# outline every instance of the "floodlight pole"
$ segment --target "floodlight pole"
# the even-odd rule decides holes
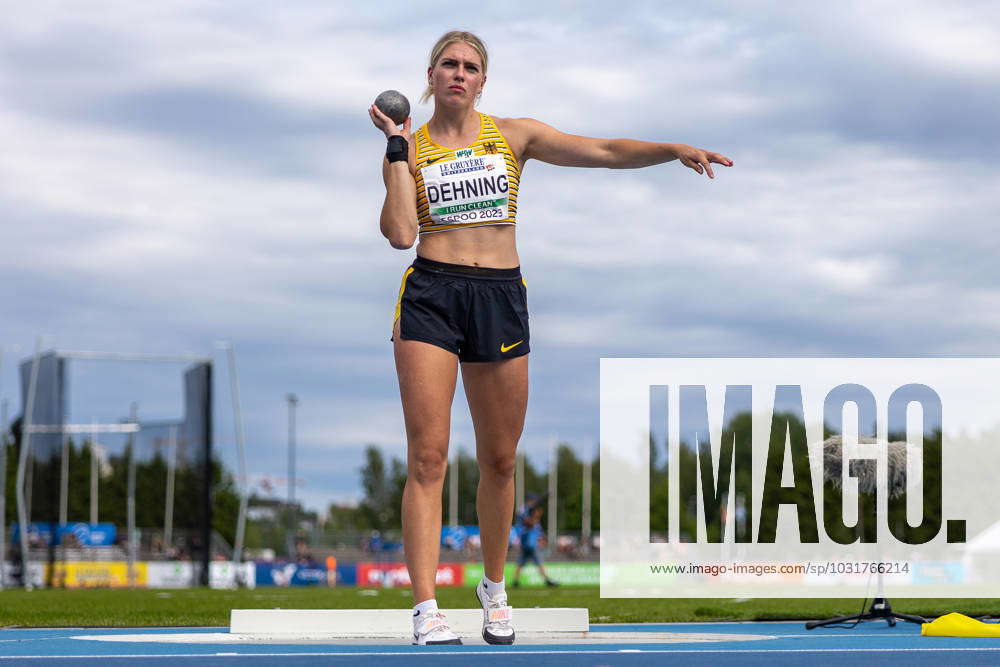
[[[240,501],[233,553],[233,561],[237,586],[243,586],[240,567],[244,543],[246,518],[248,504],[246,455],[244,426],[242,417],[239,385],[234,346],[230,343],[225,343],[227,351],[234,417],[234,424],[238,453]]]
[[[135,566],[137,550],[136,537],[137,536],[135,510],[136,476],[136,463],[139,438],[137,429],[132,437],[128,467],[127,492],[127,522],[128,544],[128,580],[130,589],[135,587]],[[138,428],[138,403],[132,402],[130,410],[130,421]]]
[[[456,527],[459,523],[458,515],[459,513],[458,495],[459,491],[459,460],[460,460],[458,448],[456,448],[452,457],[450,474],[449,475],[449,523],[451,527]]]
[[[33,415],[41,353],[41,336],[36,339],[35,351],[30,374],[28,393],[23,420],[22,440],[21,444],[16,482],[16,494],[19,523],[19,530],[21,557],[21,573],[22,585],[25,589],[30,591],[33,587],[30,581],[28,569],[29,560],[28,525],[29,514],[25,500],[24,490],[27,461],[30,448]]]
[[[68,519],[69,453],[70,445],[69,438],[66,434],[62,434],[61,470],[60,483],[59,526],[67,525]]]
[[[516,452],[516,459],[515,486],[515,517],[524,505],[525,499],[524,500],[525,454],[522,452]]]
[[[25,476],[24,494],[25,498],[25,510],[29,520],[32,515],[33,491],[34,465],[35,462],[32,454],[32,459],[26,467]]]
[[[297,513],[294,507],[295,497],[295,411],[298,401],[297,394],[290,393],[285,396],[288,403],[288,508],[290,525],[289,533],[286,539],[286,545],[290,559],[294,557],[295,536],[297,521]]]
[[[199,584],[206,587],[210,585],[213,502],[212,485],[214,477],[214,463],[212,457],[213,412],[212,407],[212,379],[213,363],[209,360],[204,363],[206,378],[205,394],[206,392],[204,423],[204,433],[198,435],[205,443],[202,454],[203,480],[201,487],[201,507],[202,522],[200,534],[203,550],[201,556],[201,569],[199,575]]]
[[[592,527],[592,505],[591,501],[592,491],[592,462],[591,458],[592,452],[586,454],[583,463],[582,514],[581,537],[581,546],[584,554],[589,553]]]
[[[178,443],[177,436],[177,426],[173,424],[170,428],[169,445],[171,449],[170,457],[168,460],[168,465],[166,487],[166,499],[164,529],[164,540],[165,546],[169,549],[172,544],[173,518],[176,464]]]
[[[90,525],[98,524],[99,476],[99,458],[96,440],[97,432],[96,427],[92,427],[90,434],[90,451],[91,467],[90,490]]]
[[[558,438],[553,438],[550,451],[548,514],[547,520],[548,524],[548,529],[547,533],[548,541],[548,546],[550,550],[556,549],[557,535],[557,474],[558,452]]]

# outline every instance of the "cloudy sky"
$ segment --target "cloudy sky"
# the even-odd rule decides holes
[[[476,30],[490,47],[491,61],[480,109],[494,115],[535,117],[569,133],[689,144],[726,154],[736,162],[711,180],[675,163],[634,171],[578,170],[528,163],[519,199],[519,247],[532,313],[531,397],[523,446],[540,463],[556,437],[588,453],[598,439],[598,359],[616,356],[997,356],[1000,319],[997,150],[1000,125],[1000,5],[987,1],[794,3],[764,2],[666,3],[481,3],[457,13],[452,2],[386,6],[379,3],[63,2],[41,0],[8,6],[0,23],[0,314],[4,363],[0,393],[20,412],[13,363],[29,355],[39,334],[46,348],[215,354],[220,363],[217,443],[229,465],[235,460],[224,360],[214,344],[227,339],[237,346],[252,475],[284,475],[287,392],[299,394],[300,495],[313,508],[358,497],[357,471],[366,442],[403,456],[402,421],[388,335],[399,278],[415,252],[393,250],[378,232],[383,141],[365,111],[380,90],[397,88],[417,103],[432,42],[448,28]],[[72,420],[116,419],[137,399],[143,419],[179,415],[179,367],[133,369],[89,363],[73,367]],[[458,391],[452,445],[474,445],[462,391]],[[414,125],[429,119],[433,107],[414,104]]]

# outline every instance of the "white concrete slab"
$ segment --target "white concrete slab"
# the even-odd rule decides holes
[[[283,609],[268,609],[231,610],[230,633],[242,635],[259,635],[271,637],[380,638],[397,638],[409,631],[412,626],[412,610],[405,609],[319,609],[305,610]],[[589,628],[588,610],[584,608],[514,608],[512,618],[518,637],[542,633],[586,633]],[[478,636],[481,632],[483,613],[481,609],[443,610],[454,632],[459,635]]]

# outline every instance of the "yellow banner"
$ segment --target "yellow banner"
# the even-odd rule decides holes
[[[113,587],[128,587],[130,583],[127,563],[118,561],[72,561],[74,562],[56,563],[52,579],[53,587],[78,588]],[[136,562],[133,567],[134,581],[134,587],[147,587],[147,562]]]

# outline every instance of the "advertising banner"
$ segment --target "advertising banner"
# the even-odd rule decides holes
[[[600,580],[599,563],[593,562],[554,562],[543,564],[550,578],[562,586],[597,586]],[[527,587],[539,587],[545,585],[544,579],[536,566],[530,564],[523,566],[520,577],[520,585]],[[464,564],[464,574],[463,585],[473,587],[479,583],[484,575],[482,563]],[[517,565],[513,563],[506,563],[504,570],[505,586],[509,588],[513,583]]]
[[[214,589],[234,589],[239,587],[254,588],[256,584],[256,568],[254,562],[243,562],[238,569],[232,561],[212,561],[210,565],[209,576],[210,587]]]
[[[147,563],[147,584],[149,588],[158,588],[177,589],[194,587],[197,583],[194,563],[187,561],[152,561]]]
[[[54,564],[53,586],[69,588],[115,588],[126,587],[130,585],[127,562],[118,561],[68,561]],[[147,562],[136,562],[134,565],[135,587],[147,587]]]
[[[33,545],[51,545],[55,535],[55,545],[78,546],[105,546],[114,544],[116,539],[116,528],[114,524],[108,523],[91,524],[78,522],[59,525],[55,523],[43,522],[31,522],[28,530],[29,542]],[[9,543],[16,544],[20,538],[19,523],[11,524]]]
[[[317,563],[312,563],[305,565],[294,563],[272,562],[257,562],[253,563],[256,586],[327,586],[327,571],[324,565]]]
[[[363,562],[357,564],[357,585],[364,587],[409,587],[411,583],[405,563],[377,563]],[[436,586],[460,586],[463,582],[463,564],[455,563],[443,563],[438,565],[436,576]]]
[[[188,561],[151,561],[136,563],[136,587],[181,589],[199,586],[199,564]],[[93,568],[94,563],[68,562],[64,564],[67,577],[67,587],[71,587],[75,584],[68,576],[84,576],[89,583],[83,585],[107,585],[112,586],[127,585],[127,563],[119,562],[95,563],[101,566],[114,566],[106,568]],[[210,587],[218,589],[231,589],[237,586],[235,574],[236,570],[232,562],[219,561],[210,563]],[[243,575],[242,583],[244,587],[253,588],[255,584],[254,563],[242,563],[240,567]],[[102,579],[102,572],[108,575]],[[124,580],[124,585],[118,582]]]
[[[357,568],[356,564],[350,563],[338,563],[336,567],[336,585],[344,585],[353,586],[357,584]]]
[[[58,526],[57,532],[57,544],[65,545],[94,546],[105,546],[114,545],[116,538],[116,526],[111,523],[104,523],[92,524],[77,522]]]
[[[47,569],[45,564],[38,562],[30,562],[28,568],[28,580],[33,588],[44,588]],[[3,571],[3,588],[10,588],[18,587],[23,585],[17,576],[18,572],[13,562],[5,561]]]

